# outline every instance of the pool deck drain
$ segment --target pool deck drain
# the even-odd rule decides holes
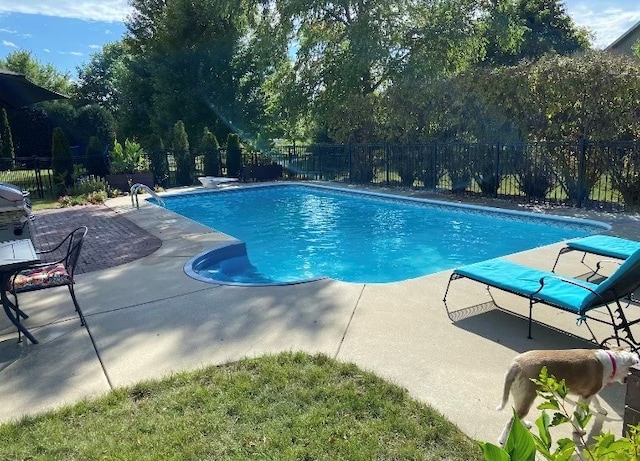
[[[87,319],[87,329],[80,326],[66,289],[48,290],[47,296],[27,292],[20,301],[31,316],[25,324],[42,343],[35,345],[16,343],[16,333],[4,316],[0,320],[0,416],[1,422],[103,394],[112,388],[177,372],[265,354],[299,350],[330,355],[342,361],[353,362],[407,389],[412,397],[433,406],[474,439],[495,441],[510,414],[494,410],[500,400],[504,371],[515,354],[532,349],[591,347],[590,343],[556,329],[534,324],[534,340],[526,339],[526,320],[491,308],[483,285],[459,280],[448,297],[451,307],[473,307],[452,324],[441,302],[450,270],[402,282],[383,284],[346,283],[328,280],[288,286],[262,287],[221,286],[193,280],[184,273],[184,264],[197,253],[227,244],[231,238],[157,207],[143,202],[139,210],[133,209],[127,196],[107,202],[111,209],[162,241],[161,247],[150,255],[122,265],[79,275],[76,292]],[[605,430],[621,435],[625,387],[613,386],[603,390],[601,401],[610,412],[608,417],[597,416],[589,435]],[[586,328],[577,326],[573,316],[542,305],[534,310],[534,317],[568,333],[584,337]],[[562,245],[557,244],[509,256],[512,260],[548,271]],[[614,224],[613,234],[640,239],[636,218],[605,215],[600,219]],[[578,252],[564,256],[557,272],[569,275],[584,274]],[[526,300],[496,292],[497,301],[523,314],[528,311]],[[597,334],[603,338],[611,333],[608,329],[594,324]],[[567,435],[560,427],[554,434],[555,439]],[[95,339],[95,350],[88,332]]]

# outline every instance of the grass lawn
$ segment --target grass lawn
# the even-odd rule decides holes
[[[406,391],[350,364],[341,363],[322,355],[310,356],[303,353],[284,353],[176,375],[161,381],[151,381],[114,391],[96,400],[86,401],[49,413],[0,426],[0,460],[26,459],[85,460],[107,459],[130,460],[164,459],[187,460],[223,460],[258,459],[283,460],[482,460],[479,446],[432,408],[409,397]]]
[[[29,197],[32,205],[32,210],[35,211],[44,210],[42,209],[60,208],[60,205],[56,199],[50,198],[33,198]]]

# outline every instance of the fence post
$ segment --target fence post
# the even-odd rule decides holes
[[[389,149],[389,145],[386,141],[384,145],[385,164],[385,168],[386,172],[385,177],[385,183],[388,187],[390,180],[390,168]]]
[[[431,173],[434,185],[433,190],[437,190],[439,186],[439,180],[437,166],[437,160],[438,154],[437,141],[433,141],[432,143],[431,168]]]
[[[494,198],[498,198],[498,190],[500,186],[500,143],[498,140],[495,144],[496,153],[495,158],[495,173],[494,177],[495,183],[494,194]]]
[[[579,142],[579,157],[578,161],[577,196],[577,207],[581,209],[584,198],[584,177],[586,162],[586,141],[583,135]]]
[[[351,183],[352,181],[352,155],[351,142],[346,145],[348,156],[348,163],[349,177],[348,182]]]
[[[40,160],[36,157],[34,157],[34,167],[36,186],[36,190],[38,198],[43,198],[44,196],[44,186],[42,182],[41,170],[40,165]]]

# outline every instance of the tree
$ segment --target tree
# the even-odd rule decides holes
[[[3,168],[7,168],[13,164],[14,156],[14,148],[11,130],[8,119],[6,110],[3,107],[1,115],[0,138],[1,145],[0,150],[0,158],[4,160],[2,164]]]
[[[192,172],[193,170],[193,160],[189,148],[188,135],[187,135],[183,121],[180,120],[174,124],[172,136],[172,153],[173,153],[176,165],[176,181],[178,185],[193,185],[193,180]]]
[[[480,37],[473,25],[481,2],[471,0],[414,2],[407,0],[392,2],[373,0],[366,2],[355,0],[333,3],[321,1],[286,0],[277,3],[282,33],[293,37],[298,47],[293,65],[284,63],[277,75],[279,96],[271,100],[281,106],[278,112],[294,119],[302,117],[312,121],[306,126],[318,130],[321,126],[334,141],[365,140],[374,141],[378,134],[374,128],[379,124],[376,118],[381,95],[393,86],[399,91],[416,94],[416,81],[427,85],[436,78],[456,72],[477,61],[481,47]],[[353,133],[349,133],[349,125],[354,125]],[[292,119],[287,126],[297,126]],[[344,119],[347,114],[358,118]]]
[[[71,77],[69,73],[60,73],[53,65],[40,63],[37,59],[33,58],[31,52],[23,50],[19,50],[8,54],[4,59],[0,59],[0,67],[5,69],[24,74],[28,80],[36,84],[56,92],[68,95],[71,91]]]
[[[525,28],[524,37],[524,42],[521,48],[520,57],[533,60],[545,54],[554,53],[561,55],[570,55],[578,51],[583,51],[589,49],[589,38],[588,33],[585,29],[577,27],[567,13],[563,1],[559,0],[519,0],[517,7],[518,14],[523,19]]]
[[[533,61],[547,54],[571,55],[576,52],[589,49],[589,32],[585,29],[576,26],[566,11],[564,4],[561,0],[499,0],[489,7],[489,13],[482,21],[487,39],[487,49],[486,62],[492,65],[514,65],[524,59]]]
[[[218,141],[216,137],[209,129],[205,127],[204,130],[200,148],[204,158],[204,176],[220,176],[220,154],[219,149],[220,149]]]
[[[226,157],[227,177],[239,177],[242,166],[242,156],[238,134],[234,133],[230,133],[227,138]]]
[[[120,81],[125,75],[128,56],[122,42],[115,42],[104,45],[100,52],[92,54],[89,62],[78,69],[78,80],[74,83],[76,99],[80,104],[86,105],[97,104],[105,108],[111,113],[115,113],[119,106]]]
[[[116,125],[113,115],[108,109],[98,104],[90,104],[82,107],[78,109],[75,117],[73,131],[75,144],[84,149],[92,136],[96,136],[104,147],[103,149],[112,144],[115,139]]]
[[[61,128],[57,127],[53,129],[52,142],[52,167],[54,178],[58,187],[58,193],[62,193],[73,185],[74,166],[68,139],[64,132]]]
[[[199,2],[172,0],[160,2],[153,0],[133,0],[130,5],[135,9],[127,24],[129,32],[125,45],[131,56],[123,94],[129,110],[137,110],[135,118],[123,113],[128,123],[137,123],[141,129],[146,124],[152,132],[168,132],[172,128],[167,121],[179,119],[183,121],[189,138],[198,140],[205,126],[210,127],[218,138],[225,137],[231,131],[239,131],[250,139],[258,130],[264,102],[261,86],[270,61],[268,54],[279,48],[259,40],[258,36],[265,38],[268,34],[256,31],[270,22],[269,8],[260,9],[257,1],[208,0]],[[143,104],[142,109],[130,109],[138,103]],[[286,51],[284,45],[281,49],[283,56]]]

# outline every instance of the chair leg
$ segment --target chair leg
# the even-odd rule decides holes
[[[530,298],[529,312],[528,327],[528,339],[532,339],[532,314],[533,306],[533,302]]]
[[[81,325],[83,326],[85,325],[85,321],[84,316],[76,298],[75,293],[73,288],[73,284],[68,285],[68,286],[75,308],[76,311],[79,316],[81,321]]]
[[[26,313],[19,309],[19,303],[17,295],[17,293],[13,293],[14,301],[13,306],[11,306],[12,310],[16,313],[18,317],[22,317],[24,319],[30,318],[29,317]]]

